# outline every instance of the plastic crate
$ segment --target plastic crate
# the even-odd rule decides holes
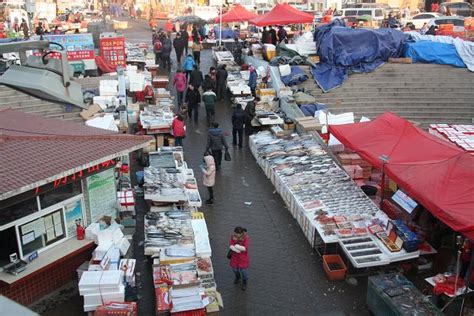
[[[194,310],[179,312],[171,312],[171,315],[176,316],[205,316],[206,314],[205,309],[196,309],[198,310]]]
[[[323,266],[327,276],[330,281],[333,281],[344,280],[346,276],[347,270],[347,268],[343,260],[340,255],[323,255]],[[334,263],[340,265],[340,269],[334,270],[330,269],[329,265]]]

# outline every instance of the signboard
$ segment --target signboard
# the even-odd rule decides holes
[[[82,212],[82,206],[81,199],[79,199],[65,206],[66,228],[66,229],[68,233],[68,237],[74,237],[77,235],[76,232],[76,220],[79,219],[81,220],[81,223],[84,227],[84,224]]]
[[[91,221],[94,222],[98,221],[102,216],[106,215],[114,217],[116,213],[117,197],[115,182],[114,169],[110,169],[86,178],[86,184],[88,197],[88,201]]]
[[[70,61],[81,60],[94,59],[94,46],[92,34],[86,33],[88,34],[52,35],[44,35],[44,39],[48,40],[48,41],[62,45],[67,52],[68,60]],[[48,57],[55,58],[59,58],[59,54],[56,55],[52,54]],[[60,47],[56,46],[53,43],[50,47],[60,49]]]
[[[401,207],[410,214],[412,213],[414,209],[418,206],[418,203],[416,202],[403,192],[401,190],[397,190],[393,196],[392,195],[392,200],[394,201]]]
[[[121,37],[100,38],[100,55],[105,59],[107,63],[115,67],[119,65],[125,68],[126,64],[125,45],[125,41],[124,37],[120,36]]]

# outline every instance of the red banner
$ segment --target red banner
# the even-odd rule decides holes
[[[104,58],[107,62],[107,63],[111,65],[116,66],[120,65],[124,67],[126,66],[125,45],[125,41],[124,37],[115,37],[111,38],[100,38],[100,56]]]

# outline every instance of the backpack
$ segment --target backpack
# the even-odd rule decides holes
[[[171,52],[172,48],[171,42],[170,40],[166,40],[165,39],[164,44],[162,48],[163,52],[167,52],[167,53]],[[161,45],[160,48],[161,50]]]
[[[161,53],[162,49],[162,43],[158,40],[157,40],[154,45],[153,48],[155,54],[157,53]]]

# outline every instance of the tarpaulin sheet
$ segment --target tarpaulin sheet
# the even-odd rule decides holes
[[[458,147],[446,141],[428,133],[414,126],[409,122],[391,113],[387,112],[376,119],[369,122],[330,126],[330,133],[346,146],[354,150],[378,169],[382,169],[381,155],[387,155],[388,161],[384,167],[384,172],[392,179],[411,197],[421,204],[434,215],[454,230],[463,234],[469,238],[474,239],[474,156]]]
[[[350,71],[355,72],[370,72],[380,66],[390,58],[395,58],[400,57],[403,51],[403,45],[405,41],[405,35],[401,32],[397,30],[385,28],[375,30],[365,29],[355,29],[344,27],[344,22],[338,19],[329,24],[321,26],[316,29],[315,36],[316,45],[320,58],[320,62],[312,71],[317,84],[326,92],[341,86],[346,79]]]
[[[451,44],[455,46],[457,52],[467,67],[470,71],[474,71],[474,42],[466,41],[462,39],[458,38],[454,38],[449,36],[442,36],[422,35],[416,32],[406,32],[407,36],[414,41],[427,41],[438,42],[442,43]]]
[[[291,66],[291,71],[290,75],[284,76],[281,77],[282,82],[287,86],[294,86],[299,84],[309,79],[308,78],[308,77],[304,71],[298,66]]]
[[[416,42],[409,42],[405,43],[404,51],[403,56],[411,58],[413,63],[421,62],[422,63],[430,63],[450,65],[457,67],[463,68],[467,67],[459,55],[454,45],[450,44],[441,43],[428,41],[420,41]]]

